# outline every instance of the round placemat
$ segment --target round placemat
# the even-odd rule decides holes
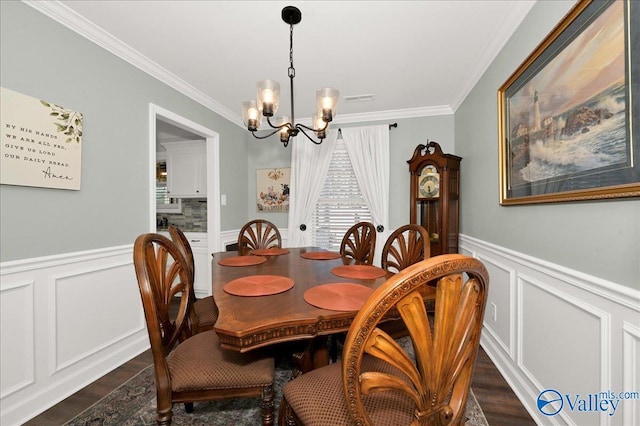
[[[306,302],[316,307],[329,310],[340,311],[356,311],[361,309],[374,290],[368,287],[359,284],[349,283],[331,283],[321,285],[308,289],[303,296]]]
[[[273,275],[253,275],[236,279],[228,283],[223,287],[224,291],[230,294],[238,296],[261,296],[277,294],[288,290],[294,286],[294,281],[288,277]]]
[[[340,258],[341,254],[337,252],[325,251],[318,251],[316,252],[306,252],[301,254],[300,256],[307,259],[318,260],[328,260]]]
[[[386,271],[383,269],[378,267],[367,265],[344,265],[333,268],[331,272],[335,275],[345,278],[360,279],[375,279],[383,277],[386,275]]]
[[[270,256],[281,255],[286,254],[290,252],[289,250],[285,248],[281,248],[273,247],[274,248],[260,249],[256,249],[251,251],[251,254],[255,255],[266,256]]]
[[[248,266],[260,264],[267,261],[266,257],[249,255],[247,256],[237,256],[224,258],[219,260],[218,264],[225,266]]]

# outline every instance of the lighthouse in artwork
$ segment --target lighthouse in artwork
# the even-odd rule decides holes
[[[533,130],[538,132],[541,128],[541,121],[539,103],[538,94],[537,89],[534,93],[534,123]]]

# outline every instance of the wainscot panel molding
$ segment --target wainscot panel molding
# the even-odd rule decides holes
[[[490,285],[481,343],[483,347],[538,424],[581,425],[623,425],[640,424],[640,399],[620,400],[614,413],[609,405],[604,410],[580,411],[574,401],[577,397],[588,400],[582,407],[589,407],[589,397],[594,409],[597,405],[592,398],[601,392],[639,392],[640,352],[640,291],[576,271],[465,235],[460,235],[460,252],[478,258],[486,265],[490,275]],[[564,404],[555,416],[547,416],[537,409],[537,396],[546,389],[554,389],[564,396]],[[573,411],[567,397],[574,405]]]
[[[623,371],[625,372],[623,385],[625,389],[640,390],[640,327],[626,322],[623,325],[624,340],[623,345],[624,350]],[[624,411],[623,420],[623,425],[636,425],[640,424],[640,401],[636,401],[635,406],[631,409]]]
[[[149,348],[145,322],[132,260],[132,245],[0,263],[0,375],[2,379],[0,387],[0,425],[22,424]]]

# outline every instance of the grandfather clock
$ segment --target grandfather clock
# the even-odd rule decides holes
[[[428,231],[431,244],[430,248],[431,256],[458,252],[459,220],[460,164],[462,158],[451,154],[444,154],[438,143],[431,141],[425,145],[421,144],[417,146],[411,159],[407,161],[409,165],[410,175],[410,223],[416,223],[421,225]]]

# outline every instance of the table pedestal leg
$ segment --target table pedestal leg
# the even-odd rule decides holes
[[[329,353],[327,345],[327,336],[317,336],[307,341],[305,347],[301,351],[297,351],[292,354],[292,356],[295,366],[294,365],[293,376],[294,378],[309,371],[329,364]]]

